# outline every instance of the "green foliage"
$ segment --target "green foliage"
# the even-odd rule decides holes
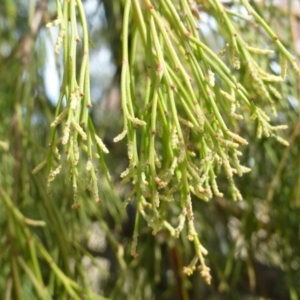
[[[290,42],[293,23],[287,23],[288,14],[271,4],[262,5],[244,0],[226,5],[220,1],[152,0],[99,1],[107,19],[107,31],[100,36],[110,45],[115,60],[122,112],[108,112],[98,123],[99,105],[91,98],[90,65],[94,52],[90,48],[91,36],[83,2],[79,0],[48,2],[42,0],[35,7],[35,1],[20,1],[0,3],[0,13],[3,18],[0,28],[0,88],[2,124],[0,131],[1,168],[0,177],[0,202],[3,208],[0,218],[0,266],[3,275],[0,279],[0,293],[8,299],[105,299],[102,295],[111,299],[176,299],[199,299],[240,298],[258,295],[271,298],[298,299],[300,294],[298,283],[300,258],[299,229],[300,184],[299,159],[299,68],[293,54],[296,50]],[[54,105],[47,97],[43,68],[54,29],[58,29],[57,39],[52,45],[61,82],[59,97]],[[276,280],[276,285],[268,283],[268,271]],[[111,265],[105,267],[100,257]],[[275,20],[268,11],[278,15]],[[205,25],[205,16],[211,20]],[[95,244],[100,237],[104,240]]]

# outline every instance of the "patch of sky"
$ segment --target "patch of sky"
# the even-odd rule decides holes
[[[290,95],[287,97],[287,98],[290,105],[295,111],[298,111],[299,109],[299,102],[298,102],[299,100],[294,97]]]
[[[273,72],[277,75],[279,75],[281,72],[281,66],[277,63],[279,62],[273,61],[271,62],[270,63],[270,67]]]
[[[200,12],[200,17],[201,23],[200,21],[201,27],[201,32],[205,35],[209,34],[211,31],[212,30],[217,30],[218,26],[216,21],[215,18],[211,16],[204,12]]]
[[[92,102],[98,101],[110,84],[115,72],[115,66],[112,62],[112,54],[108,46],[103,43],[99,45],[97,52],[91,48],[90,57],[91,94]],[[61,57],[57,57],[54,52],[54,46],[58,35],[59,29],[58,27],[52,27],[46,41],[46,56],[44,73],[45,79],[45,87],[47,96],[54,105],[56,105],[59,97],[61,77],[57,69],[57,60],[61,60]],[[91,0],[84,3],[84,7],[88,22],[90,35],[92,35],[93,29],[104,27],[105,21],[105,16],[103,6],[96,0]],[[78,26],[79,35],[82,33],[82,28]]]
[[[8,57],[10,54],[12,49],[10,45],[9,44],[4,42],[4,44],[3,42],[0,46],[0,55],[4,57]]]
[[[217,51],[219,51],[225,44],[224,40],[220,35],[216,35],[214,34],[218,29],[218,25],[214,17],[211,16],[204,12],[200,12],[200,21],[198,21],[199,31],[200,35],[205,39],[205,43],[208,43],[211,47]]]
[[[96,54],[91,57],[90,63],[91,85],[91,90],[92,102],[98,101],[102,96],[104,92],[109,86],[115,73],[116,68],[112,61],[112,54],[109,48],[103,45]]]
[[[101,2],[100,4],[98,0],[91,0],[84,3],[84,8],[87,18],[88,23],[92,30],[94,29],[92,28],[102,28],[105,22],[105,14],[103,5]]]
[[[45,88],[47,96],[54,105],[56,105],[59,97],[60,91],[60,83],[59,74],[57,68],[56,59],[57,59],[54,52],[54,45],[53,40],[54,42],[57,38],[58,34],[58,27],[53,27],[49,30],[51,30],[50,34],[51,38],[46,38],[46,57],[44,71],[45,84]]]

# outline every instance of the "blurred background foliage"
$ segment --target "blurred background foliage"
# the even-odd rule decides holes
[[[300,299],[300,155],[299,78],[290,67],[285,83],[276,83],[282,98],[277,100],[278,117],[271,122],[290,125],[284,134],[291,146],[285,148],[273,139],[257,139],[255,123],[247,124],[239,123],[239,130],[249,143],[243,150],[242,163],[252,168],[251,172],[238,179],[237,184],[245,200],[234,202],[227,193],[224,198],[215,197],[207,203],[193,198],[196,228],[204,247],[209,250],[207,261],[213,276],[211,285],[207,285],[197,272],[189,278],[182,273],[183,268],[193,257],[191,246],[185,238],[175,239],[162,230],[154,237],[146,223],[142,223],[137,249],[139,256],[132,259],[130,252],[136,209],[133,203],[123,210],[122,201],[130,191],[130,187],[120,183],[119,176],[128,164],[125,142],[115,144],[112,140],[122,129],[119,88],[121,65],[121,41],[123,1],[93,0],[83,1],[89,25],[91,74],[93,108],[90,113],[98,132],[111,152],[105,157],[114,183],[113,189],[99,177],[99,193],[103,204],[94,203],[88,190],[81,189],[76,197],[81,209],[72,209],[73,197],[70,185],[62,174],[53,182],[50,195],[47,191],[47,172],[43,169],[35,176],[31,171],[45,158],[49,141],[49,126],[52,121],[59,89],[60,72],[53,50],[57,33],[45,29],[44,25],[55,17],[55,1],[15,0],[2,0],[0,4],[0,259],[0,298],[6,299],[118,299]],[[299,29],[300,7],[297,1],[271,1],[249,1],[274,31],[292,54],[298,57],[300,48]],[[200,8],[199,34],[202,40],[217,53],[226,45],[224,28],[210,12],[210,8],[205,1],[197,1]],[[236,19],[236,27],[250,44],[268,46],[268,38],[257,24]],[[268,68],[275,75],[280,75],[279,56],[275,53],[270,56],[258,56],[259,64]],[[235,72],[236,77],[250,92],[253,87],[244,69]],[[239,1],[224,1],[224,5],[236,14],[240,13]],[[218,178],[220,189],[226,190],[227,180]],[[222,59],[226,62],[232,59],[225,54]],[[85,168],[86,162],[80,161],[80,167]],[[143,62],[143,57],[137,57],[137,63]]]

